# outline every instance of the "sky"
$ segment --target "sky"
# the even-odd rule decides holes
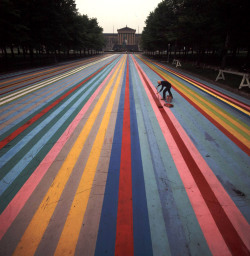
[[[150,12],[154,11],[155,9],[162,0],[75,0],[76,6],[80,14],[84,14],[91,18],[96,18],[99,26],[103,28],[103,33],[117,33],[117,30],[126,26],[136,30],[136,33],[142,33],[143,27],[146,27],[145,22]]]

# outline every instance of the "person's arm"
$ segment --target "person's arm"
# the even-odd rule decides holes
[[[159,92],[158,90],[158,93],[162,91],[163,89],[163,85],[162,84],[158,84],[157,87],[158,88],[160,86],[162,86],[160,90]]]

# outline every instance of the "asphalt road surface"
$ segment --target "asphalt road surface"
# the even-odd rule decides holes
[[[141,56],[132,54],[107,55],[0,76],[0,245],[0,255],[60,255],[122,255],[126,256],[167,255],[249,255],[250,245],[250,136],[249,101],[217,87],[212,84],[187,75],[179,69],[174,69]],[[173,108],[167,108],[156,88],[157,80],[167,80],[172,84]]]

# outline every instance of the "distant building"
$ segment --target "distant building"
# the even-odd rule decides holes
[[[136,30],[130,28],[126,26],[126,27],[117,30],[118,33],[103,33],[106,44],[104,50],[105,51],[139,51],[140,49],[140,44],[141,34],[136,34]]]

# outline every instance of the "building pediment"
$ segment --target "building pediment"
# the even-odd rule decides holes
[[[135,33],[136,30],[130,28],[126,26],[126,27],[116,30],[119,32],[117,33],[124,32],[130,32],[131,34],[131,32]]]

